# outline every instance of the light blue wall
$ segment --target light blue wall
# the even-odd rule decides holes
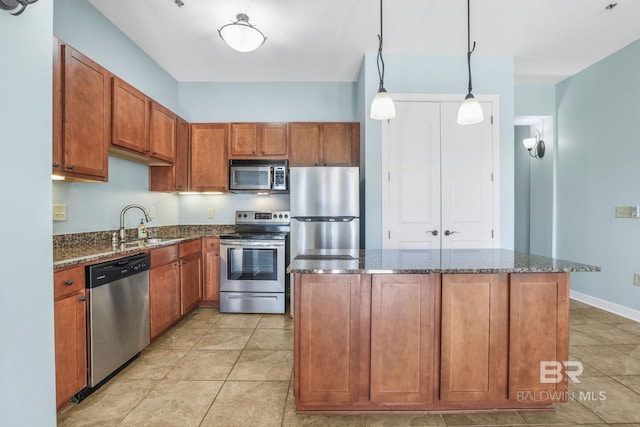
[[[526,116],[555,116],[556,112],[555,95],[555,85],[517,85],[515,88],[515,117]]]
[[[0,148],[3,154],[3,165],[0,171],[4,208],[0,216],[2,242],[0,298],[0,426],[56,426],[56,420],[53,309],[51,222],[51,183],[50,179],[51,151],[51,92],[52,73],[51,62],[52,2],[42,1],[28,7],[21,16],[15,17],[0,9],[0,56],[2,63],[0,71]]]
[[[522,145],[522,139],[530,136],[530,126],[515,126],[514,157],[514,177],[515,181],[514,190],[515,198],[514,250],[522,252],[529,253],[530,247],[530,168],[531,158]]]
[[[498,95],[500,106],[500,193],[501,201],[500,206],[501,248],[512,248],[514,232],[514,132],[514,78],[513,59],[509,57],[489,57],[477,56],[472,59],[474,90],[474,94]],[[466,94],[467,80],[466,56],[390,54],[385,54],[385,87],[391,94],[402,93],[460,94],[462,100]],[[367,117],[365,125],[366,143],[365,161],[367,166],[366,177],[366,210],[367,214],[366,235],[366,248],[380,248],[382,244],[381,170],[381,123]],[[378,88],[378,78],[376,64],[376,53],[367,53],[365,59],[365,98],[360,100],[367,110]]]
[[[556,85],[558,141],[557,253],[559,257],[602,266],[602,273],[572,274],[572,289],[637,310],[640,309],[640,288],[633,285],[634,273],[640,273],[640,219],[615,219],[615,206],[640,205],[640,179],[638,130],[637,125],[640,114],[640,81],[637,71],[640,67],[640,43],[638,41]]]

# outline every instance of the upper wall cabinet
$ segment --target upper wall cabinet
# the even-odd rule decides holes
[[[173,166],[149,166],[149,190],[154,191],[175,192],[188,191],[188,181],[189,149],[189,123],[179,117],[177,123],[175,160]]]
[[[53,158],[52,173],[78,180],[108,181],[108,148],[110,129],[110,75],[108,71],[69,46],[54,39],[53,90]]]
[[[189,171],[190,179],[190,189],[194,191],[215,192],[228,192],[228,156],[227,152],[230,129],[230,125],[225,123],[203,123],[203,124],[191,124],[190,165]]]
[[[287,123],[231,123],[231,134],[229,144],[229,158],[234,159],[269,158],[288,158],[288,146]]]
[[[153,165],[168,165],[173,163],[175,154],[177,118],[175,114],[150,99],[144,94],[118,77],[113,77],[112,86],[112,134],[110,150],[113,155]]]
[[[289,158],[290,166],[359,166],[359,150],[359,123],[289,123],[289,131],[290,153]]]

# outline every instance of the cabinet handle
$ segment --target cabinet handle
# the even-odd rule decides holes
[[[74,281],[70,279],[68,280],[67,280],[64,282],[65,286],[69,286],[73,285]]]
[[[74,169],[74,165],[73,164],[69,164],[68,166],[67,164],[67,169],[72,170]]]
[[[61,165],[60,164],[59,162],[54,162],[52,165],[52,167],[57,168]]]
[[[216,246],[215,243],[210,243],[211,248],[212,247],[215,247]]]
[[[444,234],[446,235],[444,236],[447,236],[458,233],[458,231],[455,231],[445,230]]]
[[[426,233],[430,233],[434,236],[438,236],[439,232],[438,234],[438,230],[432,230],[430,231],[426,231]]]
[[[157,153],[158,152],[153,151],[155,152],[151,152],[151,154],[155,156]]]
[[[79,300],[83,302],[86,301],[86,295],[85,297],[84,295],[80,297]]]
[[[146,150],[143,152],[148,153],[150,152],[150,149],[144,149]]]

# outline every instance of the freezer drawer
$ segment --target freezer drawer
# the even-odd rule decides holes
[[[256,293],[226,292],[220,292],[220,312],[225,313],[277,313],[281,314],[285,312],[285,293]]]
[[[290,246],[292,259],[301,251],[308,249],[359,249],[359,228],[360,230],[359,218],[354,218],[349,221],[343,222],[319,221],[303,221],[293,218],[291,221],[291,229]]]

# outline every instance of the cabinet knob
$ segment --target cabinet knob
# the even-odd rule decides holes
[[[211,248],[212,247],[215,247],[215,243],[210,243]]]
[[[150,149],[144,149],[146,150],[143,152],[148,153],[150,152]]]
[[[156,155],[158,153],[154,151],[155,152],[151,152],[152,155]]]
[[[65,286],[69,286],[73,285],[74,281],[70,279],[68,280],[67,280],[64,282]]]
[[[84,295],[80,297],[79,300],[84,302],[85,300],[86,302],[86,295],[85,297]]]
[[[60,164],[59,162],[54,162],[52,165],[52,167],[57,168],[61,165]]]
[[[67,169],[72,170],[74,169],[74,165],[73,164],[69,164],[68,166],[67,164]]]

